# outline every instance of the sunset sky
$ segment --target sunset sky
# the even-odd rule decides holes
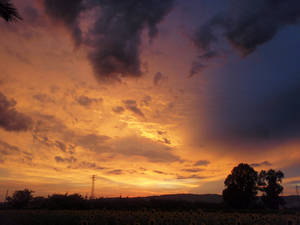
[[[36,195],[47,195],[53,193],[77,193],[90,195],[92,174],[96,175],[96,196],[140,196],[179,193],[222,193],[224,180],[233,167],[242,162],[251,164],[258,171],[271,168],[282,170],[285,174],[284,185],[284,194],[295,194],[295,186],[300,183],[300,36],[300,0],[274,1],[270,0],[108,0],[13,0],[14,4],[23,18],[21,22],[7,23],[1,19],[0,28],[0,201],[4,198],[7,189],[10,194],[15,190],[27,188],[34,190]]]

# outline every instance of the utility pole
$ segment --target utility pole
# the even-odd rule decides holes
[[[95,185],[96,175],[92,175],[92,187],[90,199],[94,199],[95,195],[94,197],[94,191]]]
[[[5,195],[5,197],[4,201],[6,202],[8,197],[8,188]]]

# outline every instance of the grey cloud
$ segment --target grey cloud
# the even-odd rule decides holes
[[[157,72],[159,73],[156,73],[153,79],[153,83],[155,86],[159,86],[162,82],[168,79],[168,77],[163,75],[161,72]]]
[[[195,173],[203,171],[205,169],[194,168],[190,168],[192,169],[182,169],[182,171],[190,173]]]
[[[132,156],[137,156],[142,157],[151,162],[158,162],[156,163],[163,162],[170,162],[168,163],[175,162],[182,162],[183,160],[172,152],[173,149],[160,142],[154,142],[153,140],[146,138],[133,136],[133,137],[122,138],[115,141],[114,146],[115,144],[114,150],[115,148],[116,153],[122,155],[131,157]]]
[[[10,156],[17,155],[21,162],[25,163],[33,161],[32,160],[32,154],[26,151],[22,150],[18,147],[10,144],[4,141],[0,140],[0,157],[3,162]]]
[[[91,162],[81,161],[83,162],[81,162],[78,164],[74,166],[72,165],[73,166],[69,166],[69,168],[76,169],[87,169],[102,170],[106,168],[102,167],[101,167],[96,164],[97,163]]]
[[[13,100],[8,100],[6,96],[0,92],[0,127],[8,131],[26,131],[30,129],[33,122],[31,118],[22,113],[18,112],[15,107],[16,105],[16,101],[12,99]]]
[[[197,161],[195,164],[194,162],[194,166],[206,166],[210,164],[210,162],[206,160],[201,160]]]
[[[107,148],[106,142],[112,138],[109,137],[104,135],[88,134],[90,135],[85,135],[76,137],[75,141],[77,145],[78,145],[96,152],[107,151],[108,147]]]
[[[94,103],[102,103],[103,101],[103,99],[101,98],[95,99],[97,98],[90,98],[86,96],[82,95],[81,96],[77,98],[77,101],[80,105],[85,106],[87,107],[92,105]]]
[[[85,169],[102,170],[106,168],[98,166],[95,162],[88,162],[84,161],[78,162],[78,160],[74,157],[73,156],[64,158],[59,156],[56,156],[55,159],[57,163],[61,163],[70,164],[67,168],[72,169]]]
[[[128,110],[139,116],[144,118],[145,116],[143,112],[142,113],[141,109],[138,108],[137,103],[135,100],[127,100],[123,101],[124,104],[127,110]]]
[[[64,152],[66,152],[67,148],[67,147],[64,143],[60,141],[56,141],[55,143],[57,147],[63,151]]]
[[[165,135],[167,133],[163,131],[158,131],[156,132],[160,135]]]
[[[124,112],[126,110],[122,107],[120,106],[115,107],[113,108],[113,112],[118,113],[116,114],[120,114]]]
[[[76,147],[79,146],[97,152],[106,151],[110,150],[106,143],[111,138],[105,135],[89,134],[79,134],[74,130],[72,130],[65,125],[62,121],[50,115],[36,115],[37,121],[36,125],[33,131],[33,138],[37,141],[48,147],[58,147],[61,151],[72,154],[74,153]],[[52,137],[54,134],[55,138]]]
[[[164,143],[170,145],[171,143],[171,141],[169,139],[165,138],[164,139]]]
[[[107,172],[107,174],[118,175],[122,175],[124,173],[123,170],[117,169],[116,170],[112,170]]]
[[[0,156],[12,155],[12,154],[21,153],[21,150],[16,146],[11,145],[5,142],[0,140]]]
[[[202,180],[207,178],[207,177],[195,175],[189,176],[183,176],[179,175],[178,174],[177,179],[181,180],[190,179],[197,179]]]
[[[196,32],[194,36],[193,41],[196,46],[200,51],[199,61],[194,64],[191,72],[191,76],[206,67],[206,61],[223,54],[221,45],[222,39],[226,40],[245,57],[254,51],[260,46],[273,39],[278,32],[283,28],[289,25],[298,24],[300,17],[300,2],[297,0],[287,0],[283,1],[277,0],[231,0],[229,9],[212,17],[209,21],[201,26]]]
[[[81,147],[100,154],[104,153],[108,153],[113,157],[119,155],[127,157],[142,157],[151,162],[163,163],[166,162],[170,163],[175,162],[182,162],[183,160],[173,153],[172,148],[160,142],[156,142],[150,139],[136,136],[121,138],[112,138],[104,135],[92,134],[84,135],[75,133],[65,126],[63,122],[51,116],[44,115],[40,115],[39,122],[33,133],[35,140],[39,141],[50,148],[57,147],[63,152],[66,146],[68,150],[65,153],[72,153],[69,146]],[[58,135],[54,139],[50,137]]]
[[[253,167],[257,167],[266,166],[272,166],[272,164],[268,161],[264,161],[259,163],[255,163],[249,164]]]
[[[55,102],[51,97],[46,94],[42,94],[41,93],[33,95],[33,98],[38,101],[42,103],[50,103],[48,102],[52,103],[50,102],[54,103]]]
[[[25,56],[21,53],[15,50],[8,47],[5,48],[5,49],[8,54],[14,57],[20,61],[20,62],[30,65],[32,65],[32,62]]]
[[[152,171],[155,172],[155,173],[163,175],[167,175],[168,174],[162,171],[156,170]]]
[[[74,163],[78,160],[77,159],[73,157],[65,158],[58,156],[55,157],[56,162],[61,163]]]
[[[141,101],[143,105],[149,106],[152,100],[151,96],[146,96],[141,100],[143,101]]]
[[[66,1],[56,0],[44,0],[46,11],[51,18],[64,24],[71,32],[76,45],[82,44],[86,46],[90,49],[88,55],[90,61],[97,78],[101,80],[118,80],[122,77],[138,77],[142,75],[141,66],[140,54],[141,36],[142,32],[148,27],[150,39],[155,37],[157,33],[157,26],[164,18],[173,7],[174,0],[126,0],[128,1],[116,0],[111,1],[109,0],[70,0]],[[91,12],[90,10],[96,11],[95,22],[84,35],[80,27],[80,18],[82,14]]]

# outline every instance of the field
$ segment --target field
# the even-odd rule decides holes
[[[202,210],[185,212],[163,212],[151,210],[137,211],[109,211],[105,210],[97,211],[52,211],[22,210],[20,211],[0,211],[0,224],[3,225],[300,225],[300,214],[287,215],[285,214],[265,214],[239,213],[224,213],[220,212],[212,213],[204,213]]]

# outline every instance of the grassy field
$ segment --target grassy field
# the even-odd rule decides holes
[[[214,213],[205,213],[200,210],[199,211],[181,212],[164,212],[147,210],[143,211],[107,211],[103,210],[99,211],[53,211],[21,210],[19,211],[0,211],[0,224],[3,225],[240,225],[300,225],[300,214],[287,215],[285,214],[270,214],[230,213],[224,213],[220,212]]]

